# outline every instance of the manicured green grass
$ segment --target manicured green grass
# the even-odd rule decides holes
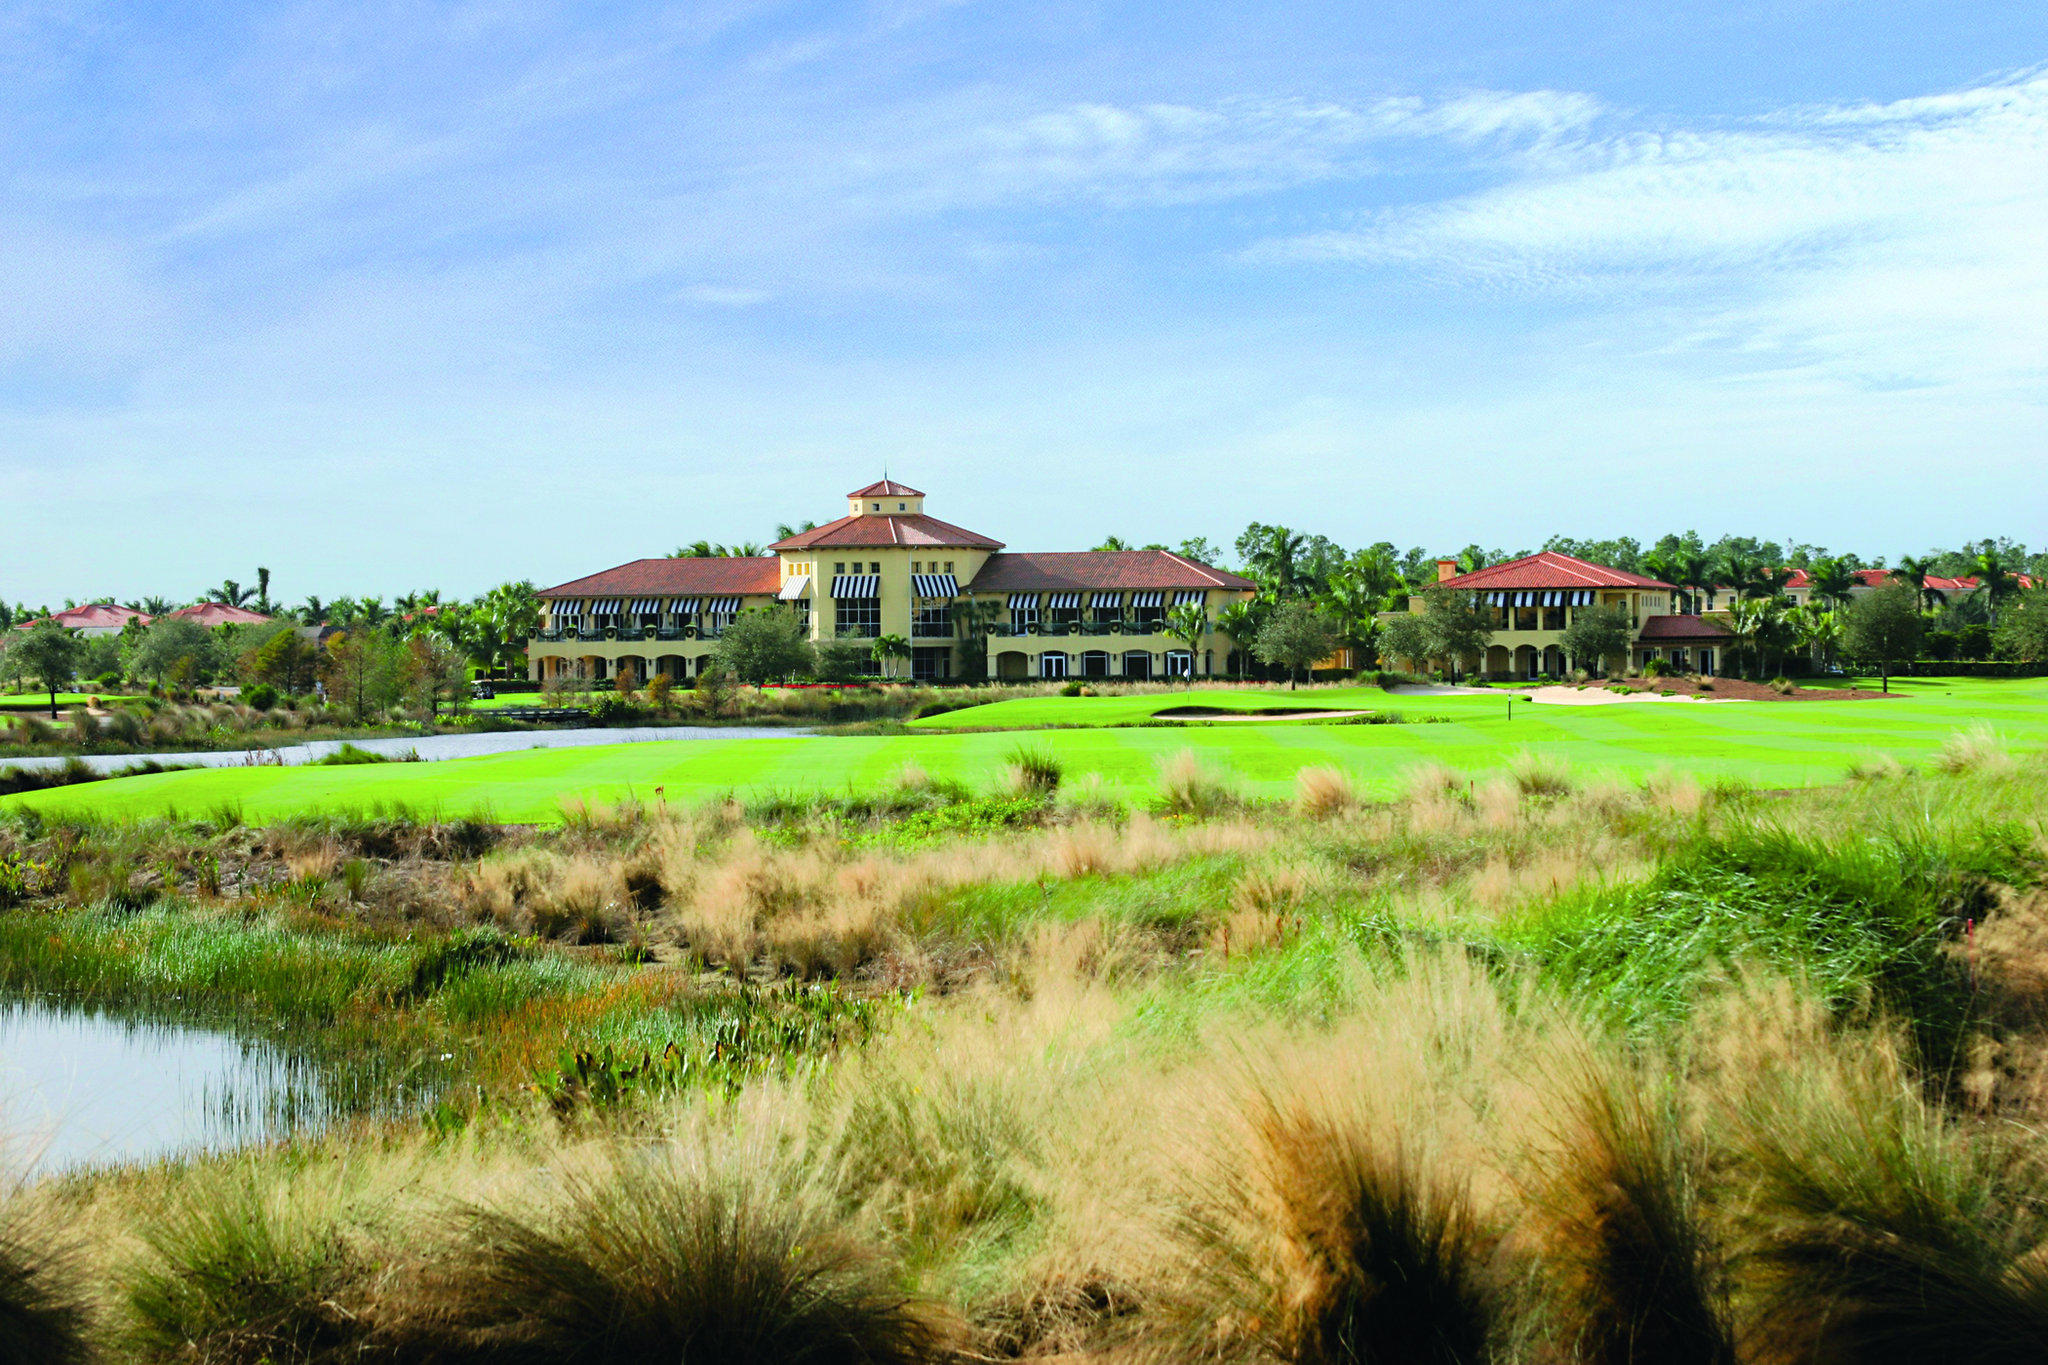
[[[47,712],[50,703],[48,693],[36,694],[0,695],[0,711],[34,711],[38,709]],[[141,700],[140,696],[112,693],[98,693],[59,692],[57,696],[57,703],[60,707],[83,704],[95,697],[104,702],[120,702]]]
[[[912,721],[912,728],[942,730],[1052,726],[1113,726],[1145,723],[1164,711],[1193,707],[1248,713],[1270,710],[1397,711],[1404,715],[1505,713],[1507,699],[1503,696],[1392,696],[1376,686],[1297,691],[1201,689],[1163,693],[1088,697],[1036,696],[983,704]]]
[[[1393,792],[1410,769],[1430,760],[1479,774],[1528,749],[1559,757],[1581,774],[1635,778],[1662,769],[1786,788],[1839,782],[1848,763],[1876,751],[1911,763],[1926,760],[1952,733],[1983,721],[2022,750],[2048,745],[2048,680],[1919,680],[1903,684],[1899,700],[1705,705],[1540,706],[1490,697],[1399,697],[1404,713],[1424,703],[1446,723],[1389,725],[1262,723],[1051,730],[1030,737],[1065,763],[1069,781],[1090,772],[1132,793],[1151,791],[1162,759],[1186,747],[1235,777],[1249,795],[1284,796],[1301,766],[1342,766],[1369,792]],[[1019,738],[1014,733],[932,733],[878,736],[742,738],[516,752],[473,760],[335,768],[227,768],[156,774],[0,798],[0,810],[21,807],[99,817],[198,816],[230,804],[254,822],[303,813],[396,805],[453,816],[481,809],[508,822],[552,822],[568,798],[609,803],[629,796],[687,803],[725,792],[839,792],[871,789],[913,761],[933,777],[984,785],[997,780]],[[1148,697],[1052,700],[1155,703]],[[1195,694],[1206,705],[1229,693]],[[1312,693],[1319,704],[1340,693]]]

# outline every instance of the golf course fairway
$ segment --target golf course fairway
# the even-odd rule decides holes
[[[1564,760],[1579,776],[1636,779],[1661,770],[1784,788],[1838,783],[1852,762],[1883,752],[1911,765],[1933,757],[1952,734],[1986,725],[2017,752],[2048,747],[2048,680],[1906,679],[1893,682],[1898,697],[1880,700],[1542,706],[1495,695],[1388,696],[1371,687],[1289,692],[1203,691],[1096,698],[1032,697],[949,713],[906,734],[735,738],[528,751],[444,762],[328,767],[203,769],[122,778],[0,797],[0,811],[28,808],[49,816],[115,820],[178,815],[200,819],[228,807],[250,821],[383,808],[521,823],[556,822],[566,801],[602,803],[628,798],[687,803],[722,794],[870,791],[913,761],[933,777],[989,787],[1019,746],[1056,755],[1070,780],[1091,774],[1134,796],[1152,789],[1162,760],[1187,748],[1254,797],[1286,795],[1299,768],[1312,765],[1340,766],[1369,794],[1391,793],[1420,763],[1439,762],[1477,776],[1527,750]],[[1144,721],[1153,710],[1186,705],[1263,705],[1399,711],[1407,723],[1366,724],[1305,720],[1178,725]],[[1074,725],[1026,732],[964,730],[968,725]]]

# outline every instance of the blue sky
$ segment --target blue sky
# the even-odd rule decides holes
[[[931,493],[931,511],[1025,548],[1082,548],[1103,536],[1227,539],[1253,518],[1360,543],[1532,545],[1548,536],[1740,531],[1889,555],[1988,534],[2047,540],[2048,8],[1919,4],[1178,4],[773,3],[156,6],[0,0],[0,596],[185,595],[267,563],[283,597],[560,580],[696,538],[764,540],[775,521],[836,515],[841,493],[887,469]]]

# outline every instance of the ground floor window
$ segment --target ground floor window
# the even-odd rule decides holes
[[[1132,651],[1124,654],[1123,667],[1124,676],[1131,679],[1142,680],[1150,679],[1152,658],[1148,652]]]
[[[877,598],[841,599],[835,603],[835,632],[841,638],[877,638],[880,634],[880,604]]]
[[[1081,653],[1081,672],[1083,677],[1102,678],[1109,676],[1110,670],[1110,654],[1106,651],[1091,650]]]
[[[1171,650],[1165,654],[1166,675],[1170,677],[1187,677],[1192,675],[1193,665],[1193,654],[1185,650]]]
[[[928,681],[945,679],[951,677],[952,650],[950,646],[938,647],[914,647],[912,651],[912,675],[915,679]]]
[[[1047,653],[1040,656],[1040,677],[1046,679],[1060,679],[1067,676],[1068,666],[1068,657],[1063,653]]]

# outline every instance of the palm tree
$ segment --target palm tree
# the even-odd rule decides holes
[[[1713,562],[1705,553],[1694,550],[1682,550],[1670,557],[1669,566],[1673,577],[1669,580],[1687,591],[1690,614],[1700,615],[1710,600],[1714,584]]]
[[[257,570],[257,586],[255,594],[255,609],[265,615],[276,615],[276,608],[270,596],[271,570],[260,565]]]
[[[1379,611],[1386,609],[1386,591],[1363,566],[1348,564],[1332,575],[1323,603],[1338,625],[1346,645],[1355,650],[1362,650],[1369,645],[1376,632]]]
[[[1946,599],[1941,590],[1929,586],[1929,579],[1933,577],[1937,559],[1933,556],[1912,557],[1903,555],[1889,575],[1893,580],[1911,587],[1917,595],[1923,611],[1935,611],[1945,604]]]
[[[684,546],[680,546],[665,557],[672,558],[707,558],[718,557],[723,553],[722,548],[704,539],[700,539]]]
[[[1300,594],[1304,581],[1298,561],[1306,538],[1281,526],[1270,527],[1265,537],[1247,554],[1247,565],[1253,576],[1264,584],[1276,599]]]
[[[1996,548],[1988,543],[1972,562],[1973,575],[1977,578],[1976,593],[1982,595],[1988,607],[1988,615],[1991,625],[1996,625],[1999,606],[2005,600],[2022,590],[2018,579],[2006,565]]]
[[[1200,602],[1179,603],[1168,610],[1165,621],[1166,633],[1186,645],[1189,652],[1188,687],[1192,688],[1196,672],[1195,661],[1199,656],[1201,639],[1208,634],[1208,621],[1206,609]]]
[[[1216,622],[1217,629],[1229,636],[1235,646],[1234,653],[1238,656],[1240,676],[1243,661],[1265,613],[1264,603],[1236,601],[1223,608],[1218,614]]]
[[[1738,674],[1747,676],[1748,656],[1762,627],[1763,618],[1768,608],[1768,601],[1739,595],[1730,605],[1729,610],[1731,625],[1738,642]]]
[[[255,595],[254,589],[243,589],[235,579],[225,579],[219,587],[209,590],[204,600],[240,608]]]
[[[765,547],[759,543],[748,541],[737,545],[726,547],[721,547],[722,554],[728,557],[760,557],[766,553]]]
[[[1096,552],[1118,552],[1129,551],[1134,547],[1122,537],[1115,535],[1111,535],[1105,538],[1103,542],[1092,548]]]
[[[355,616],[368,626],[375,627],[382,624],[391,614],[380,596],[366,596],[355,603]]]
[[[775,529],[775,537],[777,541],[786,540],[803,533],[816,529],[817,523],[813,520],[806,520],[800,524],[794,525],[787,523],[778,523]]]
[[[310,595],[297,610],[298,617],[306,625],[315,626],[324,624],[327,619],[328,610],[325,603],[316,595]]]
[[[1825,558],[1812,562],[1807,572],[1813,598],[1834,607],[1846,606],[1855,587],[1860,586],[1860,578],[1839,558]]]
[[[1842,635],[1842,621],[1839,612],[1824,609],[1811,603],[1786,614],[1787,623],[1792,626],[1801,644],[1808,648],[1816,671],[1826,671],[1831,662],[1833,653]]]
[[[873,657],[881,664],[884,677],[894,677],[893,661],[910,657],[912,649],[908,638],[897,634],[879,636],[872,643],[871,650]]]

